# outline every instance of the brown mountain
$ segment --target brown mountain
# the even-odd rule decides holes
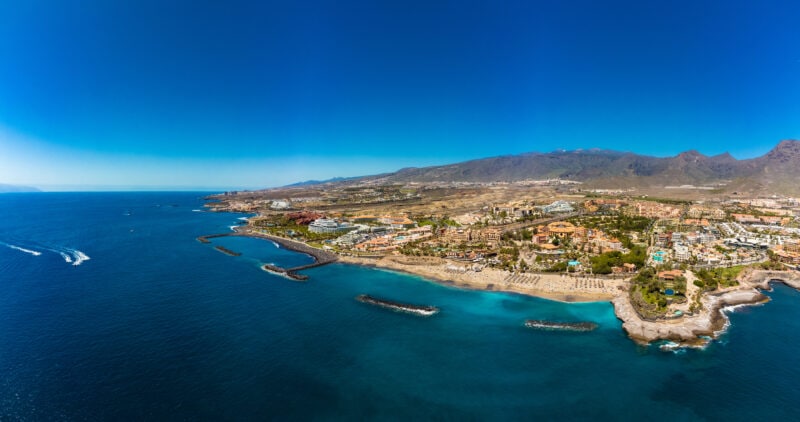
[[[761,190],[769,192],[793,194],[800,194],[800,141],[792,140],[783,140],[776,147],[763,156],[748,160],[744,160],[740,162],[745,169],[741,172],[747,175],[738,181],[742,189],[755,190]]]
[[[447,165],[418,168],[406,168],[392,173],[349,179],[336,183],[348,184],[364,181],[392,183],[419,182],[486,182],[532,180],[556,178],[583,182],[586,186],[599,188],[656,187],[687,185],[703,186],[724,184],[726,191],[746,191],[793,194],[800,194],[800,141],[784,140],[764,156],[739,161],[728,153],[712,156],[706,156],[694,150],[684,152],[672,157],[655,157],[623,152],[596,149],[542,153],[533,153],[485,158]]]

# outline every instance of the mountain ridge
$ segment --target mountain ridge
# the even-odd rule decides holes
[[[41,192],[41,190],[37,188],[29,186],[17,185],[8,184],[0,183],[0,193],[20,193],[37,192]]]
[[[578,181],[591,188],[622,188],[631,187],[642,188],[686,185],[724,187],[729,190],[765,190],[788,194],[800,194],[800,140],[783,140],[763,156],[739,160],[727,152],[711,156],[705,155],[694,149],[682,152],[672,157],[658,157],[618,151],[593,148],[569,151],[559,150],[547,153],[533,152],[476,159],[450,164],[425,167],[409,167],[388,173],[351,178],[331,183],[340,184],[371,182],[375,183],[444,182],[512,182],[526,180],[559,179]]]

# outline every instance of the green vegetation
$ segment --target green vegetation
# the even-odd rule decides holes
[[[757,264],[759,268],[766,270],[774,270],[779,271],[786,270],[786,266],[785,265],[779,262],[770,260],[771,261],[766,261],[759,264]]]
[[[628,254],[623,254],[618,251],[607,252],[600,255],[595,256],[591,258],[592,270],[593,274],[610,274],[612,271],[612,267],[621,266],[625,263],[634,264],[637,268],[641,268],[644,266],[647,256],[646,248],[639,246],[633,246]]]
[[[702,269],[695,272],[698,279],[694,282],[695,285],[705,291],[713,290],[719,287],[730,287],[739,285],[736,279],[741,272],[746,267],[742,266],[736,266],[732,267],[726,268]]]
[[[576,268],[572,267],[569,267],[567,261],[561,261],[557,263],[548,268],[544,269],[545,272],[563,272],[567,271],[574,272]]]
[[[308,226],[304,225],[298,224],[284,215],[280,215],[269,219],[260,219],[253,222],[254,227],[265,230],[269,233],[277,236],[293,238],[300,238],[309,242],[321,242],[325,240],[334,239],[344,233],[313,233],[308,230]]]
[[[535,233],[536,229],[524,229],[512,232],[504,232],[500,238],[504,241],[508,241],[512,240],[521,241],[530,241]]]
[[[630,293],[632,303],[642,317],[651,319],[663,317],[667,310],[668,305],[671,301],[681,303],[686,301],[686,278],[682,276],[677,277],[674,281],[659,280],[657,276],[658,270],[652,267],[646,267],[633,278]],[[674,293],[671,297],[665,294],[667,289],[672,289]]]
[[[636,199],[645,201],[656,202],[671,205],[691,205],[693,201],[687,200],[670,199],[666,198],[652,197],[643,196]]]
[[[439,218],[431,216],[414,216],[410,218],[418,223],[416,224],[420,227],[425,226],[431,226],[434,231],[439,228],[452,227],[459,227],[460,225],[455,221],[447,216]]]
[[[654,220],[650,218],[637,216],[631,216],[619,213],[609,216],[592,216],[574,217],[566,220],[576,225],[581,225],[590,229],[601,229],[605,231],[631,231],[644,232]]]

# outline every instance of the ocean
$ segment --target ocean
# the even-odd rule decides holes
[[[309,282],[295,282],[261,271],[260,264],[303,265],[311,258],[283,249],[263,239],[225,237],[203,245],[196,236],[229,231],[244,214],[203,212],[203,193],[42,193],[0,195],[0,420],[414,420],[800,420],[800,292],[777,284],[768,304],[733,311],[729,332],[705,349],[665,352],[654,346],[640,347],[627,338],[609,303],[565,304],[513,294],[464,290],[433,283],[413,276],[337,263],[305,271]],[[434,305],[442,310],[431,318],[399,313],[353,300],[362,293],[404,302]],[[522,326],[525,319],[596,322],[600,328],[588,333],[538,331]],[[214,249],[217,244],[243,254],[233,258]]]

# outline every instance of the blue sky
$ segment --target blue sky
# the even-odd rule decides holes
[[[800,2],[792,1],[438,1],[126,1],[0,1],[0,182],[65,188],[126,186],[136,188],[255,188],[337,176],[351,176],[521,152],[600,147],[667,157],[692,148],[710,155],[728,151],[738,158],[758,156],[783,139],[800,138],[800,47],[797,30]]]

